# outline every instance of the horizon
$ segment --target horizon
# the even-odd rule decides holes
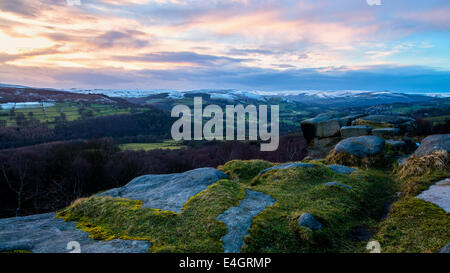
[[[44,0],[20,0],[0,3],[0,83],[58,89],[177,90],[222,89],[274,91],[305,90],[329,91],[348,90],[389,91],[401,93],[433,93],[446,94],[450,92],[450,22],[448,1],[436,0],[421,2],[381,0],[381,5],[370,5],[367,0],[347,1],[290,1],[218,0],[205,2],[194,0],[96,0],[66,1]]]
[[[420,95],[438,97],[450,97],[450,91],[432,91],[428,92],[424,91],[412,91],[404,92],[393,90],[357,90],[353,89],[325,90],[301,89],[293,90],[278,90],[274,89],[270,90],[246,89],[218,88],[179,89],[157,89],[135,88],[119,88],[121,89],[96,87],[86,88],[77,88],[73,87],[69,88],[61,88],[38,86],[29,86],[12,84],[0,82],[0,87],[14,88],[48,89],[57,91],[74,92],[98,94],[107,94],[108,91],[113,92],[146,92],[149,94],[155,94],[169,92],[175,92],[182,93],[207,91],[208,92],[243,92],[266,96],[274,96],[278,95],[282,96],[298,94],[312,93],[337,93],[342,92],[365,93],[387,93],[413,95]]]

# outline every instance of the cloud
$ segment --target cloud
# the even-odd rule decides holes
[[[450,39],[448,34],[450,5],[444,0],[416,1],[387,1],[378,7],[368,6],[365,1],[269,0],[210,0],[83,0],[81,6],[69,6],[61,0],[18,0],[0,2],[0,81],[9,82],[20,73],[24,82],[37,82],[55,87],[71,85],[120,86],[126,87],[141,86],[184,88],[199,88],[213,86],[225,87],[292,88],[363,88],[367,79],[367,88],[381,86],[401,88],[421,87],[418,80],[431,89],[433,78],[436,89],[441,89],[447,81],[446,71],[450,70],[450,60],[446,50]],[[410,72],[420,66],[418,77],[414,78]],[[386,75],[386,80],[379,79]]]
[[[198,54],[194,52],[158,52],[156,53],[152,53],[144,54],[136,56],[120,56],[116,57],[118,60],[127,61],[154,62],[159,63],[187,63],[208,66],[230,63],[239,63],[245,60],[227,57],[210,55],[202,54]]]
[[[32,5],[32,1],[20,0],[17,0],[13,1],[0,1],[0,10],[13,13],[19,14],[19,15],[31,17],[35,17],[39,11],[37,7],[34,5]]]

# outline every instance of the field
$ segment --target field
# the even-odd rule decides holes
[[[21,113],[28,119],[32,118],[38,120],[42,123],[46,123],[49,127],[53,127],[63,115],[66,121],[72,121],[80,119],[84,119],[105,116],[123,114],[127,114],[132,112],[131,108],[122,107],[105,104],[85,104],[69,102],[57,102],[50,104],[40,103],[32,106],[18,107],[10,109],[0,109],[0,120],[6,120],[7,126],[13,126],[17,124],[16,119]]]
[[[166,140],[160,143],[129,143],[120,145],[121,150],[125,151],[126,150],[141,150],[148,151],[153,150],[164,149],[175,150],[184,148],[187,146],[181,145],[178,141],[170,140]]]

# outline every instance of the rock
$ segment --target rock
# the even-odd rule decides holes
[[[244,243],[243,240],[246,235],[248,235],[248,229],[250,228],[253,218],[260,213],[266,208],[275,204],[276,200],[266,194],[246,189],[246,197],[240,201],[237,207],[231,207],[223,213],[217,217],[217,220],[224,222],[227,228],[227,234],[222,237],[220,241],[223,241],[224,252],[229,253],[239,253],[241,248]]]
[[[357,170],[354,169],[343,165],[339,165],[333,164],[335,165],[328,165],[328,166],[333,172],[343,174],[349,174]]]
[[[450,243],[448,243],[448,244],[439,250],[438,253],[450,253]]]
[[[429,155],[436,151],[440,150],[444,150],[445,151],[450,152],[450,134],[443,134],[441,135],[434,135],[426,137],[421,143],[418,149],[414,152],[414,156],[419,157]]]
[[[438,182],[427,190],[423,192],[415,198],[418,198],[423,200],[434,204],[442,208],[448,213],[450,213],[450,178],[446,179]]]
[[[407,145],[405,141],[388,140],[386,140],[386,145],[388,145],[394,148],[395,149],[399,150],[405,148],[406,148]]]
[[[353,121],[359,118],[365,116],[363,115],[351,115],[347,116],[339,118],[339,122],[342,128],[342,126],[347,126],[351,125],[352,121]]]
[[[367,156],[373,156],[384,152],[385,148],[385,139],[375,136],[361,136],[359,137],[355,137],[347,138],[339,142],[336,146],[334,150],[334,155],[342,152],[350,154],[360,158],[363,158]]]
[[[271,170],[282,170],[290,168],[299,168],[297,167],[306,168],[312,168],[316,165],[308,163],[284,163],[286,164],[282,164],[272,167],[268,168],[260,172],[259,175],[261,175]]]
[[[0,219],[0,251],[26,250],[35,253],[67,253],[71,251],[67,249],[68,243],[74,241],[80,243],[81,253],[146,253],[149,249],[151,245],[148,241],[120,240],[100,241],[89,238],[89,234],[76,228],[76,222],[66,222],[62,219],[55,218],[56,213],[49,213],[22,217]]]
[[[341,131],[341,136],[344,138],[354,137],[361,136],[369,135],[372,129],[371,127],[362,125],[358,125],[360,126],[345,126],[341,128],[340,133]]]
[[[191,197],[204,190],[210,185],[215,183],[219,180],[227,178],[224,173],[213,168],[199,168],[184,173],[161,175],[146,175],[135,178],[125,186],[107,191],[98,195],[103,196],[121,197],[136,200],[140,200],[144,202],[143,207],[174,211],[180,213],[183,206]]]
[[[360,120],[368,121],[372,122],[381,123],[386,123],[396,125],[402,124],[408,122],[415,122],[415,120],[409,117],[404,116],[392,115],[371,115],[364,117],[360,118]]]
[[[382,128],[380,129],[376,129],[372,130],[372,134],[376,136],[383,137],[389,137],[396,136],[400,134],[400,129],[396,128]]]
[[[308,156],[312,158],[312,159],[316,159],[325,158],[335,146],[341,139],[340,137],[331,137],[327,138],[318,139],[320,138],[314,138],[312,142],[311,141],[308,147]]]
[[[341,184],[337,182],[326,182],[328,183],[324,183],[323,185],[328,187],[331,186],[341,187],[346,189],[348,190],[352,190],[352,188],[348,186]]]
[[[308,213],[304,213],[298,218],[298,222],[299,226],[304,226],[309,228],[312,230],[321,230],[322,228],[322,224],[316,220],[314,216],[312,214]]]
[[[310,119],[304,120],[301,124],[302,131],[305,138],[309,141],[316,137],[320,138],[327,137],[331,137],[339,134],[340,130],[340,125],[339,120],[335,118],[331,118],[331,120],[329,116],[320,116],[322,117],[317,117]]]

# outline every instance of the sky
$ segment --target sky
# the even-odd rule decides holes
[[[450,0],[415,1],[411,0],[306,0],[302,1],[280,0],[16,0],[0,0],[0,83],[59,88],[152,89],[173,89],[182,90],[201,89],[282,90],[388,90],[402,92],[450,92]],[[372,5],[379,1],[381,5]]]

